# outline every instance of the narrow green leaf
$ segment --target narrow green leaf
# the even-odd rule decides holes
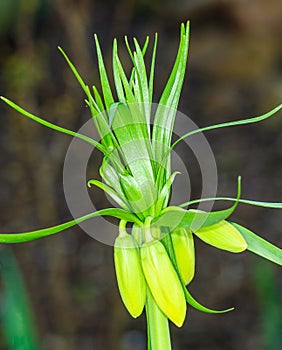
[[[181,137],[176,140],[163,154],[162,158],[160,162],[161,166],[165,165],[168,159],[171,152],[177,144],[186,138],[195,134],[200,133],[206,131],[218,129],[226,127],[242,125],[247,124],[256,123],[264,120],[272,116],[276,113],[282,108],[282,104],[281,104],[276,107],[270,111],[260,116],[244,119],[231,122],[227,122],[213,125],[197,129],[192,131],[185,134]]]
[[[158,34],[156,32],[155,37],[153,51],[152,55],[151,64],[150,74],[149,81],[149,101],[151,101],[152,103],[153,95],[154,75],[155,69],[156,54],[158,38]]]
[[[140,122],[146,126],[146,130],[143,129],[145,138],[150,138],[150,120],[151,102],[149,98],[148,82],[146,68],[144,60],[144,55],[148,46],[149,38],[146,39],[144,46],[142,51],[136,39],[134,37],[134,42],[136,51],[134,52],[131,51],[127,38],[126,39],[126,43],[128,51],[132,59],[134,65],[129,83],[123,71],[121,64],[117,57],[117,62],[119,69],[120,77],[121,77],[126,95],[127,102],[129,103],[133,102],[135,104],[130,107],[135,109],[133,116],[137,115]]]
[[[144,107],[142,104],[143,99],[140,85],[138,81],[138,77],[136,71],[135,69],[132,82],[132,86],[134,93],[135,96],[137,101]],[[144,108],[142,108],[143,112],[144,115]]]
[[[96,45],[96,49],[97,53],[99,70],[100,76],[101,85],[103,93],[106,109],[108,110],[113,102],[114,104],[114,99],[111,90],[106,70],[104,63],[102,54],[98,38],[96,34],[95,33],[94,37]]]
[[[88,98],[88,102],[87,105],[91,108],[91,112],[92,116],[94,116],[101,113],[102,115],[103,109],[102,111],[96,102],[96,101],[91,94],[89,86],[86,86],[86,91],[85,91]]]
[[[112,56],[113,71],[115,86],[117,93],[119,101],[123,103],[126,103],[126,100],[122,84],[121,79],[117,65],[117,41],[118,40],[114,39],[113,44],[113,58]]]
[[[272,116],[276,113],[282,108],[282,104],[281,104],[274,108],[270,111],[260,116],[235,121],[231,122],[227,122],[209,126],[197,129],[190,132],[184,135],[175,141],[170,148],[170,151],[181,141],[186,138],[195,134],[200,133],[206,131],[222,128],[227,127],[241,125],[255,123],[262,121]]]
[[[109,195],[118,205],[125,209],[125,208],[128,209],[128,206],[126,202],[126,198],[124,196],[122,192],[118,193],[112,188],[106,184],[102,182],[97,180],[92,179],[87,182],[88,187],[92,187],[90,186],[93,185],[99,188]]]
[[[146,36],[146,37],[142,50],[142,55],[145,56],[149,43],[149,36]]]
[[[86,84],[84,82],[82,78],[73,64],[63,49],[59,46],[58,47],[59,51],[61,52],[68,64],[75,76],[85,93],[86,93]]]
[[[232,222],[231,223],[242,235],[245,239],[248,245],[247,249],[260,256],[277,264],[282,265],[282,249],[274,245],[269,242],[258,236],[250,230],[236,223]]]
[[[58,233],[76,225],[87,220],[100,216],[111,216],[120,219],[122,219],[140,224],[141,224],[137,217],[134,215],[125,211],[125,210],[117,208],[106,208],[108,209],[103,209],[83,216],[79,218],[69,221],[68,222],[51,227],[34,231],[21,233],[0,233],[0,243],[20,243],[29,241],[45,237],[54,234]]]
[[[123,102],[132,103],[136,103],[137,101],[133,93],[132,88],[129,83],[121,63],[118,56],[117,43],[116,39],[115,41],[114,39],[113,48],[113,64],[114,80],[115,78],[117,93],[121,89],[122,99],[120,97],[120,101]],[[125,96],[124,94],[125,91]]]
[[[103,109],[102,111],[99,106],[96,102],[91,95],[89,87],[87,85],[86,90],[86,92],[88,99],[87,103],[90,108],[90,109],[94,123],[99,134],[101,138],[101,142],[103,146],[107,149],[107,148],[112,147],[112,148],[117,145],[117,142],[113,133],[107,121],[106,117],[106,113]],[[99,100],[99,104],[103,106],[103,102]]]
[[[102,131],[101,131],[97,116],[99,115],[100,110],[94,99],[92,98],[89,87],[87,85],[86,89],[86,93],[88,98],[89,99],[84,101],[86,101],[86,103],[90,109],[91,114],[96,128],[98,133],[101,137],[102,133]],[[105,147],[106,145],[102,143]]]
[[[125,42],[128,52],[133,64],[135,63],[134,60],[134,56],[129,44],[127,36],[125,36]],[[145,56],[149,43],[149,37],[147,36],[144,44],[142,50],[142,55]],[[130,85],[132,85],[134,78],[136,75],[136,67],[134,66],[132,70],[129,82]]]
[[[214,310],[206,307],[202,305],[197,301],[194,298],[191,294],[187,289],[188,288],[184,288],[184,292],[186,300],[191,306],[200,311],[207,313],[215,314],[219,314],[229,312],[234,310],[234,307],[222,310]]]
[[[91,115],[94,116],[99,113],[98,112],[99,109],[95,108],[96,103],[95,101],[91,101],[91,103],[88,99],[84,99],[84,100],[86,104],[90,109]]]
[[[49,128],[68,135],[79,138],[95,147],[103,153],[106,154],[107,152],[103,146],[99,143],[91,138],[90,138],[86,136],[67,129],[56,125],[42,119],[28,112],[13,102],[6,98],[2,96],[0,98],[11,107],[23,115]]]
[[[142,118],[146,126],[147,130],[146,131],[149,139],[151,132],[150,127],[151,105],[151,101],[148,100],[149,98],[148,84],[147,80],[146,71],[142,69],[144,68],[141,66],[140,68],[140,60],[137,58],[141,56],[141,52],[138,56],[135,52],[134,56],[137,63],[136,66],[136,76],[134,84],[133,89],[136,94],[138,99],[140,112],[138,113],[144,118]]]
[[[182,30],[181,36],[182,42],[180,41],[179,51],[176,60],[172,73],[169,79],[163,94],[160,99],[160,103],[170,108],[176,110],[181,92],[182,87],[186,70],[186,65],[188,56],[189,38],[189,21],[186,26],[182,24],[181,32]]]
[[[130,47],[129,40],[128,42],[128,37],[126,36],[124,37],[125,41],[126,47],[133,63],[134,63],[134,59],[133,52]],[[146,38],[144,44],[142,48],[142,55],[145,56],[149,43],[149,36],[146,36]]]
[[[132,61],[133,63],[134,61],[133,53],[132,51],[129,43],[128,38],[126,35],[124,38],[127,50],[130,57]]]
[[[239,199],[228,197],[212,197],[210,198],[205,198],[197,199],[186,202],[179,205],[178,206],[182,208],[183,207],[189,206],[195,204],[211,201],[229,201],[234,202],[238,201],[238,202],[243,204],[247,204],[260,207],[278,209],[282,209],[282,203],[280,202],[267,202],[259,201],[244,199]]]
[[[145,105],[145,110],[147,123],[149,124],[150,122],[150,109],[148,109],[148,105],[151,103],[149,95],[149,89],[146,68],[143,55],[140,47],[136,39],[134,37],[134,42],[136,51],[134,54],[134,59],[138,81],[140,88],[142,96],[142,101]]]
[[[154,120],[153,135],[152,135],[155,158],[156,161],[163,166],[169,161],[168,154],[164,161],[162,155],[167,154],[167,150],[170,145],[173,127],[178,104],[183,83],[186,70],[186,66],[188,53],[189,39],[189,21],[186,26],[183,24],[181,25],[180,42],[178,51],[174,66],[165,88],[159,102],[159,105],[156,112]]]
[[[99,108],[100,111],[103,112],[105,111],[105,107],[103,102],[102,99],[102,98],[97,88],[95,87],[97,86],[93,86],[92,88],[93,90],[94,96],[96,103]]]

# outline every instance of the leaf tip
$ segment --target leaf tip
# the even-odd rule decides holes
[[[87,187],[91,188],[92,184],[93,184],[93,180],[89,180],[87,183]]]
[[[225,310],[225,312],[230,312],[235,310],[235,307],[231,307],[231,308]]]
[[[98,45],[99,47],[99,42],[97,33],[94,33],[94,39],[97,47]]]

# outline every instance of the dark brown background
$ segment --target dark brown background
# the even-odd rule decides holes
[[[281,0],[231,0],[227,1],[203,0],[156,0],[83,1],[51,0],[0,0],[0,72],[1,93],[45,118],[75,131],[87,119],[82,93],[57,49],[57,44],[65,48],[87,82],[96,84],[98,80],[97,65],[92,33],[98,33],[108,67],[111,62],[111,41],[116,36],[121,42],[124,35],[135,36],[141,41],[148,35],[159,32],[159,43],[155,83],[156,103],[167,78],[176,54],[180,22],[191,19],[191,39],[189,63],[179,110],[189,115],[200,126],[262,114],[281,102],[282,89]],[[42,349],[72,350],[77,349],[145,349],[145,317],[133,321],[125,310],[118,294],[114,273],[111,248],[93,240],[77,227],[65,233],[30,243],[14,245],[13,249],[24,276],[34,312]],[[174,349],[189,349],[270,350],[280,348],[281,305],[281,270],[250,253],[234,255],[211,248],[197,241],[197,275],[190,288],[198,299],[210,307],[221,308],[235,306],[235,312],[222,315],[208,315],[190,309],[184,327],[179,330],[172,326]],[[62,168],[70,137],[59,135],[22,117],[1,103],[0,108],[0,232],[22,231],[49,226],[72,218],[64,201],[62,183]],[[243,176],[243,197],[261,200],[278,201],[282,199],[282,135],[282,116],[280,111],[279,116],[260,124],[210,132],[206,134],[216,156],[219,174],[219,195],[235,195],[237,175]],[[232,218],[281,246],[281,211],[249,207],[241,205]],[[200,190],[199,173],[191,168],[192,194],[196,197]],[[120,41],[120,56],[124,57],[125,52]],[[98,165],[93,163],[93,174]],[[0,348],[6,349],[3,342]]]

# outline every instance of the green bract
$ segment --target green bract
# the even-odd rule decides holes
[[[186,301],[192,306],[204,312],[219,313],[229,311],[233,309],[217,311],[206,308],[194,299],[186,287],[194,277],[195,256],[193,238],[193,233],[205,242],[218,248],[238,253],[247,249],[278,264],[282,265],[282,254],[281,249],[264,240],[249,230],[237,224],[226,221],[240,203],[265,207],[282,208],[282,203],[269,203],[241,199],[241,183],[238,177],[238,192],[236,198],[205,198],[184,203],[178,206],[169,206],[170,192],[177,172],[171,172],[171,150],[183,139],[200,132],[227,127],[260,122],[272,116],[281,109],[281,104],[267,113],[256,117],[213,125],[190,131],[171,144],[175,118],[186,69],[189,39],[189,23],[181,25],[179,46],[175,62],[156,109],[152,108],[157,40],[155,36],[150,66],[146,66],[144,58],[148,48],[149,37],[142,47],[135,38],[132,49],[126,37],[125,42],[132,65],[132,69],[128,77],[118,56],[117,40],[113,42],[112,66],[115,92],[111,89],[98,38],[95,34],[101,90],[86,85],[76,69],[63,50],[59,48],[86,95],[86,102],[100,137],[99,142],[89,137],[50,123],[28,112],[7,98],[1,97],[3,101],[26,117],[57,131],[79,138],[101,151],[104,156],[100,169],[101,181],[94,179],[88,181],[88,186],[94,185],[106,192],[116,203],[117,207],[104,209],[54,227],[25,233],[0,234],[0,242],[5,243],[25,242],[63,231],[81,222],[97,216],[107,215],[120,219],[120,233],[115,242],[114,257],[118,284],[122,299],[130,314],[134,317],[140,316],[145,304],[148,327],[148,349],[159,350],[169,350],[171,346],[167,318],[179,326],[183,324],[186,312]],[[222,200],[235,202],[232,206],[226,209],[207,213],[199,210],[189,208],[192,204],[215,200]],[[132,235],[127,233],[125,227],[127,222],[132,224]]]

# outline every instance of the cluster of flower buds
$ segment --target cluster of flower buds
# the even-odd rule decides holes
[[[155,301],[164,314],[179,327],[183,324],[186,313],[186,302],[181,281],[180,282],[179,276],[172,263],[165,247],[161,241],[153,237],[149,226],[142,229],[135,229],[133,234],[131,235],[126,232],[125,223],[121,221],[119,232],[119,236],[116,238],[114,250],[114,257],[118,286],[124,304],[129,312],[133,317],[137,317],[142,313],[146,300],[146,286],[150,289]],[[187,284],[192,280],[194,273],[194,249],[193,240],[191,232],[183,229],[171,233],[172,240],[179,271],[183,280]],[[144,239],[140,238],[140,232]],[[144,242],[139,246],[140,241]]]
[[[123,302],[130,314],[134,317],[138,317],[142,312],[146,302],[146,291],[148,287],[154,299],[159,308],[169,320],[179,327],[181,327],[185,319],[186,313],[186,303],[184,287],[190,283],[194,276],[195,268],[195,256],[193,236],[191,230],[183,228],[179,228],[169,233],[171,245],[168,248],[165,242],[159,231],[156,235],[156,228],[152,229],[150,222],[146,224],[141,228],[134,226],[131,235],[126,232],[126,222],[121,220],[119,230],[119,236],[116,238],[114,250],[114,257],[118,286]],[[198,229],[195,233],[198,237],[207,243],[219,248],[233,252],[239,252],[243,251],[247,248],[247,244],[237,229],[226,221],[221,221],[220,223]]]

